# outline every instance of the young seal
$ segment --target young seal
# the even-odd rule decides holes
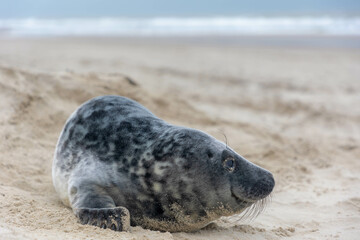
[[[192,231],[203,227],[222,216],[229,216],[240,212],[269,195],[274,186],[274,179],[271,173],[251,163],[218,140],[198,130],[172,125],[158,118],[138,103],[125,97],[115,96],[101,96],[93,99],[85,103],[74,112],[67,121],[59,139],[55,153],[52,172],[54,186],[64,204],[71,207],[81,223],[122,231],[129,230],[130,225],[138,225],[149,229],[173,232],[180,231]]]

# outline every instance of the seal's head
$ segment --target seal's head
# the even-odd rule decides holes
[[[228,179],[231,194],[231,198],[235,200],[238,205],[232,205],[235,210],[243,204],[247,206],[251,205],[256,202],[265,198],[271,193],[275,184],[274,178],[270,172],[250,162],[232,150],[227,148],[222,151],[219,161],[220,160],[224,169],[223,177]],[[229,199],[228,197],[229,202],[234,202]]]
[[[263,201],[271,192],[275,184],[274,178],[270,172],[250,162],[223,143],[200,131],[193,129],[179,129],[177,132],[172,131],[171,152],[177,156],[171,156],[180,168],[176,171],[173,167],[171,173],[168,179],[172,187],[171,192],[184,193],[184,200],[188,199],[187,204],[182,205],[187,208],[188,212],[200,216],[206,215],[215,219],[222,216],[229,216],[241,212],[245,209],[257,203],[263,203]],[[179,182],[184,184],[179,186]]]

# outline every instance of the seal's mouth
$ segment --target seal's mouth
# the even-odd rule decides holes
[[[254,200],[242,197],[237,196],[234,192],[233,187],[230,188],[231,194],[231,195],[238,203],[243,204],[249,205],[254,203],[258,201],[259,200]]]
[[[235,199],[237,203],[243,205],[244,207],[244,211],[239,215],[241,220],[249,218],[250,219],[254,219],[262,212],[263,212],[266,206],[271,199],[271,195],[259,200],[255,200],[249,199],[240,198],[234,193],[232,187],[231,190],[231,196]]]
[[[250,200],[246,200],[242,198],[237,197],[233,192],[232,190],[231,192],[231,196],[235,199],[237,203],[244,205],[250,205],[256,202],[257,201]]]

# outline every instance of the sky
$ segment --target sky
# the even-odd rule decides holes
[[[283,16],[302,15],[351,15],[360,16],[360,0],[258,0],[248,0],[244,1],[238,0],[183,0],[179,1],[171,0],[0,0],[0,18],[28,18],[32,17],[39,18],[62,18],[77,17],[82,18],[105,17],[175,17],[212,16],[236,16],[243,15],[248,16],[279,15]]]

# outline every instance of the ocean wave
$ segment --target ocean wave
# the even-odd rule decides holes
[[[274,17],[270,18],[264,17],[214,17],[210,18],[144,18],[140,19],[126,18],[67,19],[38,19],[34,18],[20,19],[0,19],[0,33],[19,36],[85,36],[89,35],[102,36],[155,36],[200,35],[360,35],[360,17],[343,18],[325,17]]]

